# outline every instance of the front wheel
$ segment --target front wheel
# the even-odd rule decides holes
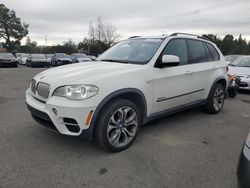
[[[140,128],[141,123],[141,119],[139,111],[137,106],[132,102],[128,100],[124,99],[117,99],[113,101],[101,111],[100,116],[97,121],[95,132],[95,139],[98,144],[104,149],[108,151],[118,152],[123,150],[129,147],[134,141],[137,135]]]
[[[223,108],[225,96],[225,89],[221,84],[217,83],[212,89],[207,100],[207,104],[204,107],[206,111],[207,112],[211,114],[215,114],[221,111],[222,107]]]

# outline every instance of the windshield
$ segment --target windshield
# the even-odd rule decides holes
[[[135,39],[131,39],[124,41],[120,42],[108,50],[100,56],[97,60],[104,61],[118,62],[122,63],[141,64],[145,64],[149,62],[160,46],[163,40],[164,39],[156,38],[137,38]]]
[[[230,64],[230,66],[241,67],[250,67],[250,57],[241,57],[237,59]]]
[[[55,55],[59,58],[69,58],[69,55],[63,54],[64,53],[60,53]]]
[[[10,53],[0,53],[0,58],[14,58],[14,56]]]
[[[232,62],[233,61],[239,57],[241,56],[237,55],[227,55],[229,56],[225,56],[225,60],[228,61]]]
[[[31,54],[31,57],[37,59],[45,59],[46,58],[45,55],[41,54]]]

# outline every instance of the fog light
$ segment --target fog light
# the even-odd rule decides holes
[[[57,111],[56,108],[52,108],[52,113],[53,111],[54,115],[57,115]]]

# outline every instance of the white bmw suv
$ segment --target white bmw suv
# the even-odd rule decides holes
[[[27,106],[35,120],[42,125],[62,134],[76,136],[83,135],[90,140],[94,138],[100,146],[109,151],[120,151],[130,146],[135,139],[142,125],[153,119],[196,106],[202,106],[209,113],[215,114],[221,111],[224,103],[225,92],[227,87],[227,76],[226,63],[222,54],[215,44],[198,36],[181,33],[175,33],[169,36],[151,37],[132,37],[115,45],[105,52],[94,62],[79,64],[68,65],[47,70],[35,76],[26,92],[26,100]]]

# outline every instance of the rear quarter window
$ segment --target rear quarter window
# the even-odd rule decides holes
[[[212,56],[213,61],[216,61],[220,59],[219,54],[218,52],[212,44],[206,42],[206,46],[207,46]]]

